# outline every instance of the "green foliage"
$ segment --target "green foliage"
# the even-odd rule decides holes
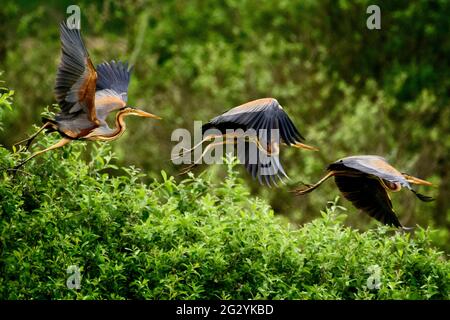
[[[4,112],[9,110],[10,112],[12,109],[12,98],[14,94],[14,91],[2,86],[0,86],[0,132],[3,131],[3,118]],[[0,85],[4,82],[0,80]],[[2,72],[0,72],[0,76],[2,76]]]
[[[104,1],[78,1],[82,16],[82,32],[94,63],[113,59],[132,60],[135,64],[129,95],[130,103],[163,117],[163,122],[146,122],[141,119],[129,119],[128,132],[113,144],[120,165],[135,165],[146,170],[148,183],[163,169],[172,176],[181,169],[170,163],[171,131],[180,127],[192,129],[194,120],[206,120],[234,106],[257,98],[272,96],[278,99],[310,144],[321,148],[318,153],[282,149],[282,161],[293,183],[275,193],[260,187],[246,174],[241,175],[251,188],[251,193],[269,199],[273,208],[296,223],[309,222],[331,192],[335,197],[338,193],[332,183],[324,185],[308,197],[296,198],[288,192],[300,181],[311,183],[322,175],[327,164],[343,156],[359,154],[379,154],[401,170],[432,181],[436,188],[420,190],[437,198],[434,203],[421,204],[414,196],[401,193],[394,196],[394,204],[403,224],[440,227],[439,245],[448,250],[450,235],[450,138],[450,102],[448,93],[450,89],[450,48],[448,38],[450,1],[371,1],[367,0],[273,1],[232,0],[220,1],[145,1],[125,0],[120,2]],[[0,66],[9,85],[18,92],[14,114],[5,121],[5,130],[0,133],[0,143],[8,146],[24,138],[39,121],[43,107],[54,103],[53,88],[60,49],[58,38],[58,24],[63,18],[70,1],[22,2],[6,0],[0,8],[0,17],[4,26],[0,48]],[[366,7],[377,3],[381,8],[382,30],[367,30],[366,25]],[[363,230],[371,222],[350,214],[348,223]],[[224,170],[216,170],[219,179]]]
[[[0,182],[1,209],[0,214],[0,299],[295,299],[448,299],[450,290],[450,265],[443,254],[433,249],[430,240],[431,231],[420,228],[412,235],[380,227],[363,233],[342,224],[346,217],[335,200],[312,222],[299,229],[293,227],[277,216],[266,202],[250,195],[233,168],[234,163],[228,160],[227,177],[220,183],[205,174],[198,177],[192,176],[178,183],[162,170],[160,178],[148,185],[142,182],[145,174],[133,167],[116,168],[109,144],[95,144],[88,163],[79,157],[86,152],[85,143],[76,142],[60,150],[47,154],[27,164],[24,173],[18,173],[14,178],[4,170]],[[78,266],[81,274],[81,289],[67,289],[67,268],[73,265]],[[380,267],[380,289],[367,286],[372,266]],[[0,161],[3,167],[13,165],[12,153],[0,147]],[[53,137],[48,136],[40,142],[45,147],[54,142]],[[107,171],[118,171],[113,176]]]
[[[450,243],[450,98],[450,43],[448,39],[450,2],[445,0],[391,1],[348,0],[294,1],[260,1],[244,0],[206,1],[82,1],[77,1],[81,8],[83,36],[94,63],[115,59],[135,61],[129,96],[130,103],[163,117],[164,121],[147,123],[139,119],[128,119],[128,131],[122,138],[107,145],[75,143],[31,162],[12,180],[9,170],[26,154],[0,148],[1,257],[0,264],[1,298],[134,298],[220,298],[448,298],[448,263],[433,249],[430,242],[448,251]],[[240,168],[241,181],[220,165],[199,177],[183,180],[170,177],[180,170],[170,163],[171,131],[181,127],[191,129],[193,120],[206,120],[238,104],[266,96],[276,97],[308,140],[322,151],[313,153],[282,149],[283,163],[293,183],[275,191],[258,185]],[[0,72],[13,90],[0,88],[0,144],[8,147],[33,131],[46,105],[54,113],[53,87],[60,51],[57,25],[64,17],[69,1],[38,2],[5,0],[0,7]],[[344,223],[336,205],[317,220],[318,210],[339,193],[331,181],[306,197],[294,197],[288,192],[300,182],[311,182],[321,176],[327,164],[345,155],[380,154],[401,170],[431,181],[437,187],[420,190],[437,198],[434,203],[421,203],[412,195],[401,193],[393,195],[394,206],[405,226],[429,226],[434,231],[417,229],[414,236],[392,233],[348,205],[348,217]],[[76,293],[65,288],[66,268],[73,263],[82,267],[82,289]],[[378,3],[382,11],[382,30],[370,31],[365,27],[367,5]],[[377,263],[382,271],[381,290],[364,289],[367,268]],[[36,149],[48,146],[57,139],[53,136],[38,140]],[[280,216],[304,227],[293,231]],[[13,92],[16,104],[7,118],[3,114],[10,109]]]

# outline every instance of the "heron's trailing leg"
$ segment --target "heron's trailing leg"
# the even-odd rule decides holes
[[[208,145],[203,152],[201,156],[190,165],[183,170],[180,175],[184,174],[188,172],[193,168],[198,165],[210,149],[220,145],[229,144],[237,144],[236,138],[248,138],[248,141],[256,144],[258,148],[263,152],[268,155],[278,155],[279,151],[278,145],[274,144],[272,152],[265,149],[256,136],[244,136],[238,135],[234,134],[228,134],[217,136],[209,136],[211,140],[211,138],[216,138],[221,136],[226,139],[223,141],[215,142]],[[201,143],[198,144],[198,145],[188,151],[191,151],[198,147]],[[208,137],[201,141],[204,142]]]
[[[183,157],[186,153],[189,153],[195,150],[203,144],[203,142],[209,141],[212,139],[213,139],[223,136],[221,135],[211,135],[207,136],[196,145],[193,147],[189,149],[185,149],[183,148],[182,152],[184,152],[180,155],[176,156],[176,157],[171,159],[171,161],[173,161]]]
[[[315,184],[311,185],[304,189],[297,189],[292,191],[298,195],[303,195],[312,191],[322,184],[323,182],[332,176],[336,175],[334,171],[331,171]]]
[[[271,156],[280,154],[279,153],[279,148],[277,143],[273,142],[272,143],[269,147],[269,150],[268,150],[263,146],[257,136],[248,136],[249,140],[247,141],[255,143],[259,150],[260,150],[267,155]]]
[[[68,138],[63,138],[55,144],[47,148],[37,152],[32,155],[23,161],[18,165],[15,167],[13,168],[16,170],[23,166],[26,163],[35,157],[46,152],[54,149],[59,148],[71,142],[73,140]]]
[[[190,165],[183,170],[180,174],[181,175],[186,173],[196,166],[201,163],[201,161],[210,149],[217,146],[227,144],[236,144],[235,139],[228,139],[224,141],[216,142],[212,143],[207,146],[201,156]]]
[[[319,151],[319,149],[313,146],[311,146],[298,142],[294,144],[291,144],[291,146],[296,148],[309,150],[314,151]]]
[[[220,135],[227,140],[209,144],[205,149],[201,156],[192,164],[185,168],[180,174],[181,175],[186,173],[194,167],[199,164],[201,160],[211,148],[215,147],[219,145],[230,144],[237,144],[236,138],[248,138],[248,142],[255,143],[258,148],[267,155],[273,156],[279,154],[279,148],[277,144],[273,143],[271,150],[264,149],[264,147],[256,136],[246,136],[238,135],[234,134],[230,134]],[[221,137],[219,136],[215,136],[214,138]]]
[[[38,131],[28,138],[20,141],[14,144],[14,146],[27,142],[26,145],[26,151],[29,148],[33,140],[44,130],[53,127],[53,124],[50,122],[46,122]]]
[[[227,139],[233,138],[232,139],[238,138],[236,139],[248,138],[248,142],[250,142],[255,143],[255,144],[261,151],[267,155],[271,156],[280,154],[279,153],[279,149],[278,144],[273,141],[268,150],[262,145],[258,137],[254,135],[244,135],[230,134],[226,134],[222,136]]]
[[[248,138],[248,141],[251,142],[255,143],[260,150],[266,154],[272,154],[270,155],[278,154],[279,150],[278,148],[274,149],[277,151],[275,153],[267,150],[264,147],[256,136],[248,135],[249,136],[244,135],[240,135],[235,133],[229,133],[231,134],[215,135],[210,135],[206,137],[191,149],[184,149],[182,154],[177,156],[176,157],[171,159],[172,161],[178,159],[182,157],[187,153],[191,152],[195,150],[203,144],[203,142],[209,141],[217,138],[222,137],[226,139],[243,138]]]

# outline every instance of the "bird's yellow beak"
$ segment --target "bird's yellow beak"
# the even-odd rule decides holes
[[[432,183],[429,182],[412,176],[405,174],[403,174],[403,175],[408,182],[411,183],[415,184],[420,185],[432,186]]]
[[[162,118],[153,114],[149,113],[139,109],[134,109],[133,112],[136,115],[142,117],[151,118],[159,120],[163,119]]]
[[[301,149],[303,149],[315,151],[319,151],[319,149],[315,147],[311,146],[301,143],[297,142],[298,143],[291,145],[294,147]]]

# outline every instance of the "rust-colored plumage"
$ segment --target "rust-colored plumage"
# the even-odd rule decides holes
[[[385,224],[406,229],[400,222],[394,211],[388,191],[393,192],[400,191],[403,186],[413,192],[420,200],[428,202],[434,200],[415,191],[411,186],[411,184],[425,185],[430,186],[429,182],[400,172],[388,163],[384,158],[370,155],[364,155],[362,156],[352,156],[341,159],[329,165],[327,169],[328,173],[320,180],[315,184],[302,189],[298,189],[294,191],[296,194],[301,195],[311,192],[319,186],[326,180],[331,177],[335,177],[335,183],[346,199],[353,203],[356,208],[360,209],[372,217]]]
[[[117,139],[126,129],[123,117],[130,115],[158,119],[159,117],[141,110],[127,106],[127,95],[130,76],[130,69],[126,63],[113,61],[100,64],[95,68],[85,47],[79,30],[75,28],[71,29],[64,21],[60,28],[62,54],[56,77],[54,93],[61,110],[53,119],[43,119],[44,124],[35,134],[19,143],[27,142],[27,148],[38,134],[44,130],[51,132],[57,131],[62,137],[60,141],[53,145],[32,155],[18,165],[16,169],[39,154],[58,148],[78,139],[107,141]],[[118,111],[116,115],[116,128],[110,128],[106,121],[107,115],[114,111]]]

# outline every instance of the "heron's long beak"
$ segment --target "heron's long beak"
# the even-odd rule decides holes
[[[301,149],[303,149],[315,151],[319,151],[319,149],[315,147],[311,146],[301,143],[297,142],[298,143],[291,145],[294,147]]]
[[[134,109],[135,114],[142,117],[151,118],[159,120],[163,119],[162,118],[153,114],[149,113],[139,109]]]
[[[419,185],[423,185],[432,186],[432,183],[429,182],[415,177],[411,176],[407,174],[403,174],[403,175],[408,182],[411,183]]]

